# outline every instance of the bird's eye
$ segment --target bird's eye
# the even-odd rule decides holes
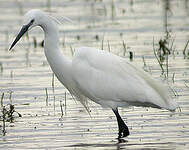
[[[32,19],[30,23],[33,23],[34,21],[34,19]]]

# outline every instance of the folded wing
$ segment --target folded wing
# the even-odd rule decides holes
[[[113,108],[121,106],[127,106],[131,105],[140,106],[148,106],[161,108],[165,108],[170,110],[174,110],[177,106],[176,102],[171,99],[168,89],[161,83],[153,79],[149,74],[127,62],[125,59],[107,52],[90,48],[85,47],[77,50],[73,59],[72,65],[73,69],[73,80],[75,81],[76,87],[81,93],[90,99],[104,106],[112,107]]]

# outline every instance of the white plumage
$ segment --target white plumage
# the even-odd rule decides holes
[[[15,45],[23,34],[27,31],[36,26],[40,26],[44,30],[45,36],[45,54],[51,68],[59,80],[70,92],[73,95],[87,108],[86,104],[88,99],[89,99],[105,107],[110,107],[116,115],[118,123],[119,131],[119,139],[130,134],[128,128],[121,118],[118,112],[118,107],[127,107],[131,105],[136,106],[163,108],[170,110],[175,110],[178,106],[176,102],[171,99],[169,92],[166,86],[159,82],[153,79],[149,74],[127,62],[124,58],[115,55],[105,51],[95,49],[95,48],[84,47],[76,49],[76,52],[71,60],[65,57],[59,49],[59,39],[58,30],[55,22],[45,13],[39,10],[30,10],[25,16],[24,22],[26,22],[26,24],[21,30],[17,37],[13,43],[10,49]]]
[[[76,52],[72,60],[72,71],[73,79],[76,85],[76,89],[79,89],[81,93],[97,103],[111,108],[122,107],[131,105],[142,106],[150,106],[168,109],[173,111],[178,105],[173,101],[169,95],[169,91],[163,84],[159,83],[155,80],[147,73],[143,71],[129,63],[123,58],[112,54],[108,52],[99,50],[92,48],[87,47],[83,47],[76,50]]]

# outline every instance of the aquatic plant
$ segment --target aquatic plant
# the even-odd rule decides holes
[[[55,113],[55,84],[54,81],[55,83],[54,79],[55,81],[54,76],[55,76],[53,72],[52,74],[52,87],[53,97],[53,101],[54,111]]]
[[[155,48],[154,38],[153,41],[153,48],[154,54],[157,60],[162,71],[162,75],[166,75],[165,76],[167,79],[169,74],[169,69],[168,65],[169,67],[168,61],[169,63],[168,59],[169,61],[169,55],[172,54],[174,55],[174,44],[175,38],[173,38],[169,32],[166,32],[166,34],[164,38],[159,40],[158,45],[157,43],[158,47],[159,48]]]
[[[184,46],[183,52],[184,58],[188,58],[189,56],[189,52],[188,50],[186,54],[186,51],[189,43],[189,39],[186,43],[185,48]]]
[[[99,35],[96,35],[95,37],[96,41],[99,41]]]
[[[129,57],[130,61],[133,61],[133,52],[131,51],[129,51]]]
[[[46,98],[46,106],[48,106],[48,101],[49,95],[48,97],[48,92],[47,88],[45,88]]]
[[[33,37],[33,42],[34,48],[37,48],[37,41],[36,37]]]
[[[112,0],[111,5],[111,18],[113,21],[116,15],[115,3],[114,0]]]
[[[124,40],[123,39],[122,45],[123,43],[123,56],[127,55],[126,54],[127,49],[126,48],[126,44]]]
[[[66,46],[65,41],[65,36],[63,36],[62,42],[62,46],[65,47]]]
[[[78,41],[82,38],[81,37],[80,35],[77,35],[76,38]]]
[[[48,11],[51,11],[51,0],[47,0],[47,7]]]
[[[63,111],[63,106],[62,101],[60,101],[60,105],[61,113],[61,118],[62,118],[64,114]]]
[[[0,62],[0,73],[4,72],[3,71],[3,64],[4,63]]]
[[[72,48],[72,46],[70,46],[70,50],[73,57],[75,50],[76,49]]]
[[[64,107],[65,105],[65,113],[66,113],[67,101],[67,95],[66,91],[64,97],[65,103]]]
[[[43,49],[44,45],[44,40],[43,40],[40,42],[40,45]]]
[[[6,131],[5,126],[6,128],[6,122],[10,122],[11,123],[13,122],[15,117],[14,115],[15,113],[20,117],[22,117],[22,115],[18,112],[15,110],[15,107],[12,103],[12,94],[13,92],[11,91],[9,96],[10,102],[10,104],[6,104],[8,105],[4,106],[3,102],[5,94],[6,93],[2,93],[1,98],[1,105],[0,109],[1,107],[0,116],[0,121],[2,121],[2,131],[4,137],[6,133]]]
[[[60,105],[61,115],[61,119],[62,119],[64,115],[64,111],[66,115],[66,111],[67,107],[66,109],[67,105],[67,92],[65,90],[64,97],[64,104],[61,99],[60,101]]]
[[[101,46],[101,50],[104,50],[104,34],[102,39]]]
[[[111,52],[111,49],[110,45],[109,40],[107,41],[108,45],[108,51]]]

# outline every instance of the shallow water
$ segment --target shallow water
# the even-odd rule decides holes
[[[176,100],[179,104],[181,108],[181,112],[177,110],[175,113],[151,108],[143,108],[133,107],[125,109],[120,108],[120,114],[128,125],[131,133],[130,136],[121,141],[117,141],[117,125],[115,115],[108,109],[103,109],[97,104],[90,102],[91,118],[85,111],[81,104],[73,99],[67,90],[55,79],[55,92],[53,95],[52,81],[53,77],[52,72],[48,64],[44,55],[43,48],[38,45],[43,39],[43,32],[38,27],[29,32],[29,41],[25,37],[17,44],[12,52],[8,52],[7,49],[15,37],[21,27],[22,23],[23,14],[32,8],[36,8],[48,11],[57,16],[66,16],[73,20],[74,23],[65,22],[64,24],[59,26],[61,38],[60,43],[64,54],[71,58],[72,54],[70,47],[75,48],[83,46],[89,46],[108,50],[117,55],[123,56],[123,40],[125,41],[127,49],[126,58],[129,62],[129,51],[134,52],[134,58],[132,63],[136,63],[140,67],[144,66],[142,57],[144,56],[148,71],[156,78],[160,79],[161,70],[153,53],[153,37],[157,47],[158,41],[165,35],[163,2],[159,0],[149,1],[117,1],[112,2],[107,0],[101,1],[74,0],[61,1],[53,0],[49,6],[48,1],[39,0],[35,1],[0,0],[0,63],[3,67],[0,71],[0,95],[5,92],[4,105],[10,103],[9,94],[12,90],[12,102],[15,106],[15,110],[22,114],[22,118],[15,114],[15,118],[13,123],[6,122],[6,133],[4,137],[1,132],[0,145],[0,149],[108,149],[154,149],[158,150],[163,149],[185,149],[189,148],[189,83],[188,79],[189,73],[189,60],[183,58],[182,52],[187,41],[189,33],[188,26],[188,11],[186,5],[187,1],[172,0],[170,4],[170,9],[168,12],[168,29],[174,39],[175,55],[169,56],[169,84],[176,94]],[[34,49],[33,37],[36,37],[38,44]],[[48,96],[48,106],[46,100],[46,93],[45,88],[47,88]],[[63,118],[61,112],[60,103],[63,105]]]

